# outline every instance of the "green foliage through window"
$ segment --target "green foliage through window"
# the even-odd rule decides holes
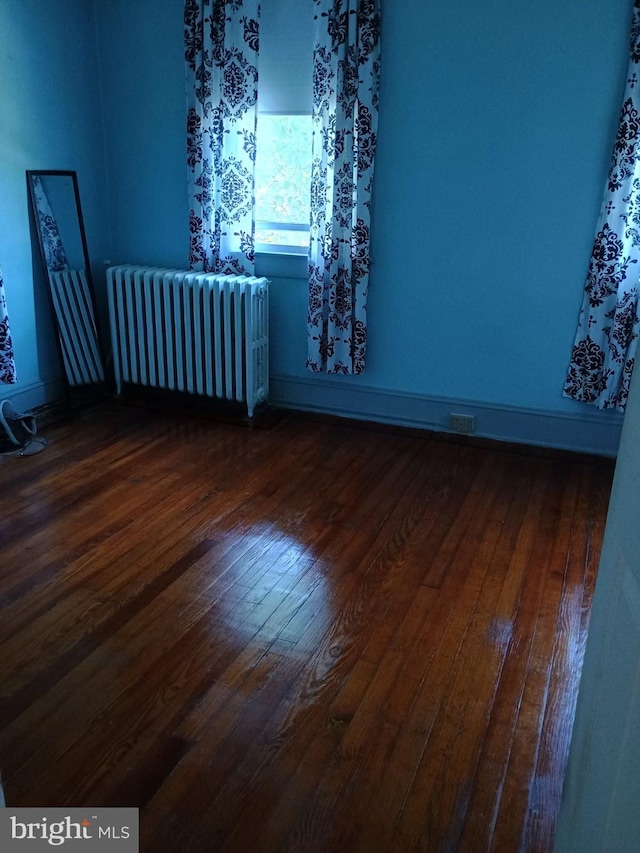
[[[258,140],[256,160],[256,243],[283,246],[307,247],[309,235],[311,162],[312,152],[312,123],[310,115],[285,115],[261,113],[258,118]]]

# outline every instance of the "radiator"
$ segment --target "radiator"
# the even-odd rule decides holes
[[[91,299],[85,270],[66,269],[50,273],[51,291],[58,327],[66,376],[70,386],[79,386],[105,381]]]
[[[268,324],[268,279],[242,275],[220,275],[128,265],[108,268],[107,275],[110,321],[117,394],[121,394],[123,382],[172,390],[246,403],[249,417],[253,416],[255,405],[267,400],[269,379]]]

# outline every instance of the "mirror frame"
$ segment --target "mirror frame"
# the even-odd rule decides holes
[[[76,170],[26,170],[26,179],[31,212],[33,216],[42,267],[47,284],[50,314],[53,322],[61,372],[64,383],[67,402],[71,409],[79,408],[110,396],[111,388],[107,373],[107,354],[100,326],[83,216]],[[52,290],[52,282],[47,260],[43,238],[39,224],[38,211],[32,177],[65,177],[71,179],[84,264],[87,286],[96,334],[96,342],[103,372],[104,380],[85,385],[75,385],[70,382],[65,365],[60,327],[57,317]]]

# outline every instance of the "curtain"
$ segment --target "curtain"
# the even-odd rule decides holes
[[[341,374],[360,374],[364,371],[367,336],[366,306],[370,263],[370,205],[378,122],[379,56],[380,21],[378,0],[314,0],[313,144],[309,263],[308,352],[307,366],[311,371]]]
[[[599,408],[625,410],[640,325],[638,313],[638,293],[640,246],[640,0],[635,0],[627,82],[605,195],[593,247],[577,332],[564,390],[566,396],[595,405]]]
[[[51,272],[57,272],[69,269],[66,255],[55,218],[52,211],[40,176],[32,176],[32,184],[36,205],[39,229],[43,247],[47,269]]]
[[[1,269],[0,272],[0,383],[13,384],[17,382],[15,367],[13,347],[9,326],[9,322],[7,313],[3,279]]]
[[[186,0],[184,9],[186,74],[187,78],[187,155],[190,208],[190,265],[192,269],[226,273],[254,273],[254,172],[256,140],[259,30],[259,0]]]

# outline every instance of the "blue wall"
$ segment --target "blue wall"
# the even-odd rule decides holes
[[[186,108],[183,33],[183,0],[111,0],[107,3],[96,3],[106,147],[111,201],[110,214],[112,228],[114,261],[184,267],[188,260],[188,215],[186,177]]]
[[[272,278],[272,395],[275,403],[446,430],[449,411],[473,413],[479,435],[615,453],[622,418],[562,398],[561,389],[572,342],[625,79],[632,0],[542,0],[538,3],[383,1],[383,63],[379,143],[373,206],[373,256],[369,308],[370,340],[367,372],[358,379],[312,376],[304,368],[306,303],[303,261],[260,259],[259,269]],[[42,379],[45,369],[36,353],[30,242],[26,221],[25,168],[77,168],[93,259],[186,266],[188,245],[185,151],[185,96],[182,23],[183,0],[117,0],[91,5],[80,0],[0,2],[1,35],[11,51],[0,59],[5,107],[0,145],[3,213],[11,227],[0,235],[0,263],[4,268],[20,370],[26,381]]]
[[[574,332],[585,269],[604,183],[624,81],[631,3],[627,0],[543,0],[532,5],[495,0],[482,2],[440,2],[386,3],[385,12],[384,68],[374,230],[375,278],[372,284],[371,321],[384,335],[381,345],[372,344],[370,366],[381,386],[547,409],[562,406],[559,394]],[[402,282],[402,271],[416,273],[416,282],[407,288]]]
[[[39,256],[32,246],[25,174],[26,169],[70,169],[77,170],[89,248],[98,270],[103,256],[110,248],[106,196],[106,179],[93,4],[80,0],[20,0],[0,0],[0,185],[0,261],[3,271],[19,381],[16,386],[1,386],[0,397],[11,397],[26,409],[59,397],[62,391],[59,366]]]
[[[272,389],[275,402],[361,417],[446,428],[449,410],[473,412],[479,434],[615,453],[621,418],[563,399],[561,390],[572,342],[625,79],[632,0],[542,0],[534,5],[497,0],[482,2],[383,2],[383,61],[379,146],[373,208],[373,259],[369,305],[370,341],[367,372],[359,379],[311,376],[306,370],[304,265],[263,266],[272,279]],[[182,25],[182,0],[113,0],[96,6],[105,113],[115,259],[182,266],[187,262]]]

